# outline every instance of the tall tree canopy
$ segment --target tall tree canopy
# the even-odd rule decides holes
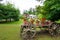
[[[5,19],[6,19],[6,22],[9,18],[11,22],[11,19],[14,19],[15,21],[19,20],[19,16],[20,12],[18,8],[17,10],[12,4],[8,3],[6,5],[2,4],[0,4],[0,20]]]
[[[47,19],[54,21],[60,19],[60,0],[45,0],[44,5],[44,9],[46,12]]]
[[[55,21],[60,19],[60,0],[45,0],[43,5],[45,6],[40,6],[36,7],[37,12],[43,14],[44,16],[45,17],[49,20]],[[40,1],[42,0],[38,0]]]

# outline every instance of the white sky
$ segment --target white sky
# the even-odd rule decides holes
[[[21,13],[25,10],[27,10],[31,8],[35,8],[36,5],[43,5],[39,3],[41,2],[37,2],[36,0],[4,0],[1,2],[6,3],[8,1],[13,4],[15,5],[15,7],[20,9]]]

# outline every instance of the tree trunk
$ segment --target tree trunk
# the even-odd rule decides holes
[[[6,21],[7,23],[7,18]]]
[[[11,23],[11,19],[10,17],[10,21]]]

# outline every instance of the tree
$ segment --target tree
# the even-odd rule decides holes
[[[28,9],[30,10],[26,10],[22,13],[27,14],[34,14],[35,15],[36,14],[36,10],[32,8]]]
[[[13,5],[8,2],[6,5],[2,4],[0,4],[0,21],[2,19],[6,19],[7,22],[9,18],[10,20],[10,22],[12,18],[13,19],[16,21],[20,20],[19,19],[20,12],[18,8],[17,10]]]
[[[60,19],[60,12],[59,12],[60,11],[60,0],[46,0],[44,1],[44,6],[43,7],[42,6],[38,6],[36,10],[37,10],[37,12],[39,15],[40,13],[44,15],[44,17],[46,17],[49,20],[55,21]],[[39,0],[40,2],[41,0]],[[42,7],[42,8],[41,7]]]
[[[46,11],[46,15],[47,19],[54,21],[60,19],[60,11],[59,13],[60,9],[60,0],[46,0],[44,3],[44,10]]]
[[[42,11],[42,6],[38,5],[37,7],[36,5],[36,10],[37,14],[35,15],[37,15],[41,14],[43,10]]]

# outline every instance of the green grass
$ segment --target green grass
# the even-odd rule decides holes
[[[20,33],[20,26],[22,22],[22,20],[20,20],[20,21],[12,23],[7,23],[9,24],[5,23],[7,24],[0,24],[0,40],[21,40]],[[42,34],[44,35],[41,35],[37,36],[37,39],[42,40],[60,40],[60,37],[53,37],[46,35]]]
[[[20,38],[19,34],[20,32],[20,27],[19,26],[21,25],[15,25],[7,24],[9,25],[5,24],[3,24],[1,25],[0,23],[0,40],[19,40]]]
[[[21,40],[20,35],[20,26],[22,22],[22,20],[18,21],[9,23],[6,23],[0,24],[0,40]]]

